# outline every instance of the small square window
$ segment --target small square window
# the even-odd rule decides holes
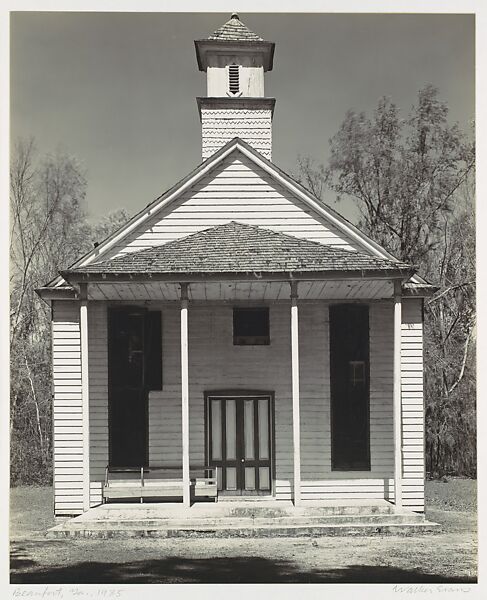
[[[269,322],[269,307],[262,308],[234,308],[233,313],[233,341],[234,345],[270,345]]]

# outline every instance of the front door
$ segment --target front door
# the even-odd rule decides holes
[[[209,465],[220,467],[218,485],[220,493],[227,495],[270,495],[272,487],[272,409],[270,396],[254,397],[221,397],[209,396],[207,402],[207,453]]]
[[[370,435],[369,414],[369,317],[367,305],[343,304],[330,306],[330,370],[331,404],[331,431],[332,435],[331,454],[333,470],[370,470],[370,456],[369,439]]]
[[[147,465],[147,390],[145,384],[145,359],[145,311],[136,308],[132,309],[110,309],[108,321],[108,365],[109,385],[108,389],[109,411],[109,441],[110,467],[138,467]]]

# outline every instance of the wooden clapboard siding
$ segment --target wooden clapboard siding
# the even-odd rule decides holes
[[[403,440],[403,485],[404,505],[417,511],[424,511],[424,479],[425,475],[424,452],[424,416],[423,393],[423,340],[422,299],[404,299],[402,310],[401,357],[402,430]]]
[[[329,471],[331,466],[330,441],[330,387],[329,364],[329,328],[328,305],[300,306],[298,301],[300,382],[301,459],[302,498],[306,497],[307,482]],[[292,460],[292,438],[288,436],[286,440],[291,446],[290,456],[286,457],[286,473],[291,480],[293,467]],[[292,432],[292,402],[290,397],[289,402],[289,412],[286,417]]]
[[[357,243],[346,236],[323,218],[315,214],[280,184],[274,182],[268,174],[239,152],[224,160],[210,172],[206,176],[167,207],[157,212],[142,225],[113,247],[104,257],[105,259],[118,255],[139,250],[183,237],[201,230],[233,220],[264,227],[284,233],[347,249],[359,249]]]
[[[229,389],[259,389],[276,391],[276,403],[290,405],[290,351],[289,306],[271,306],[271,322],[272,340],[270,346],[251,347],[233,346],[232,325],[232,306],[189,307],[189,370],[190,392],[190,463],[201,465],[204,461],[204,392],[208,390]],[[179,308],[168,307],[163,310],[163,391],[150,393],[149,413],[150,431],[149,439],[150,463],[164,464],[181,464],[181,414],[180,359],[179,349],[180,337]],[[276,424],[276,429],[283,426]],[[275,410],[280,414],[281,408]]]
[[[303,497],[316,499],[335,498],[393,498],[392,350],[393,312],[392,302],[370,304],[370,376],[371,470],[367,472],[335,472],[331,470],[330,441],[330,414],[328,305],[324,303],[301,305],[299,310],[300,326],[301,424],[302,489]],[[203,395],[205,390],[226,389],[262,389],[275,391],[275,431],[276,497],[283,499],[292,497],[293,458],[292,453],[292,412],[290,370],[290,305],[275,304],[271,306],[271,345],[258,347],[233,347],[231,306],[190,306],[189,321],[190,412],[190,462],[200,464],[204,459],[204,412]],[[179,345],[179,309],[170,307],[163,310],[163,332],[164,391],[150,393],[150,461],[159,464],[179,464],[181,460],[181,411]],[[418,472],[422,457],[416,452],[408,454],[404,464],[407,483],[404,492],[404,504],[419,510],[423,491]],[[408,429],[422,419],[422,409],[412,412]]]
[[[71,515],[80,514],[83,509],[82,462],[83,456],[82,433],[81,355],[79,317],[79,303],[72,301],[53,301],[52,306],[52,354],[53,376],[53,413],[54,417],[53,434],[54,506],[56,515]]]
[[[329,328],[328,304],[323,301],[299,306],[300,338],[302,494],[308,499],[394,498],[392,412],[393,307],[390,301],[370,303],[370,427],[371,470],[367,472],[337,472],[331,470],[330,437]],[[232,307],[228,305],[192,305],[189,312],[190,444],[190,460],[193,465],[204,463],[204,392],[210,390],[233,389],[261,389],[275,392],[275,494],[280,499],[292,498],[293,476],[290,323],[290,303],[278,303],[270,306],[271,346],[234,346],[232,335]],[[55,486],[63,495],[57,511],[81,512],[81,466],[82,450],[79,346],[69,345],[69,365],[60,355],[64,331],[75,332],[78,315],[76,307],[64,307],[55,320],[54,373],[72,373],[68,381],[63,374],[61,390],[55,398],[56,430],[55,462]],[[423,408],[421,358],[418,353],[422,346],[421,300],[404,300],[401,353],[414,362],[402,362],[403,391],[404,505],[415,510],[424,510]],[[178,307],[165,304],[150,307],[161,308],[163,317],[163,390],[149,394],[149,456],[151,464],[172,465],[181,463],[180,311]],[[91,504],[99,503],[105,467],[108,461],[106,309],[104,302],[94,302],[89,307],[90,379],[90,456]],[[404,382],[414,380],[414,389],[410,389]]]
[[[393,313],[392,303],[388,302],[370,304],[369,313],[369,325],[370,335],[369,339],[370,365],[370,441],[371,473],[378,472],[383,477],[393,477],[394,446],[393,441]]]
[[[369,314],[370,340],[370,436],[371,470],[362,472],[339,472],[331,470],[330,396],[329,377],[329,328],[328,305],[317,311],[318,304],[311,311],[305,306],[300,307],[301,443],[302,498],[307,499],[358,499],[389,498],[393,496],[392,377],[392,306],[390,302],[371,303]],[[277,471],[276,494],[279,498],[292,499],[292,464],[289,460],[290,451],[286,451],[280,460],[283,468]],[[292,416],[290,412],[286,416],[290,428]],[[293,442],[288,435],[286,442],[289,446]]]
[[[90,302],[88,314],[89,326],[89,396],[90,418],[90,505],[92,506],[100,503],[102,499],[102,484],[105,474],[105,468],[108,463],[108,354],[107,331],[107,308],[105,302]]]

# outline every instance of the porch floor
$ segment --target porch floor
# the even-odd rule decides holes
[[[334,535],[349,535],[428,531],[432,530],[436,525],[425,520],[424,515],[405,510],[396,511],[394,506],[385,500],[325,501],[309,501],[296,508],[290,501],[263,500],[238,501],[211,503],[196,503],[187,509],[180,503],[132,504],[128,503],[106,504],[95,507],[81,515],[63,522],[48,531],[48,537],[80,536],[85,537],[270,537],[276,536],[289,537]]]

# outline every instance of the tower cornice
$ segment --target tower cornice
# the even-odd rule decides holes
[[[271,110],[271,118],[273,115],[276,99],[269,97],[198,97],[196,98],[199,114],[201,121],[201,111],[205,109],[213,109],[242,110],[246,109],[257,110]]]
[[[259,58],[259,62],[263,65],[264,71],[270,71],[273,67],[273,62],[275,43],[266,41],[242,40],[222,40],[202,39],[194,41],[196,52],[198,67],[200,71],[206,71],[208,67],[208,57],[212,56],[229,54],[254,55]]]

